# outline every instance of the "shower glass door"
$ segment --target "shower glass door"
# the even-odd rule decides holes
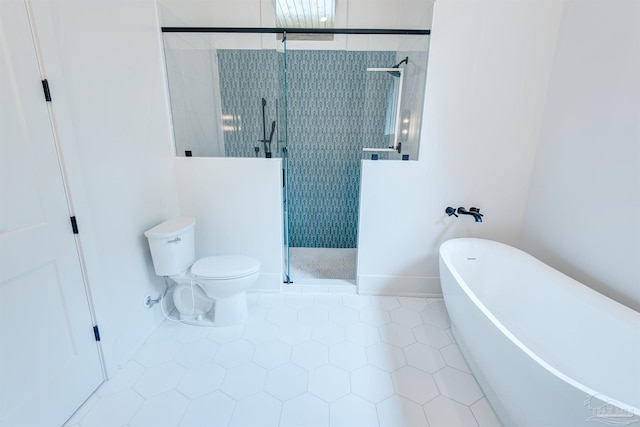
[[[282,160],[282,198],[283,204],[282,208],[283,216],[283,282],[287,284],[292,283],[290,276],[290,259],[289,236],[289,220],[288,177],[289,172],[288,167],[289,159],[287,145],[288,140],[287,135],[287,63],[286,40],[286,33],[284,33],[280,44],[277,49],[279,74],[278,94],[276,106],[276,114],[278,123],[277,130],[277,142],[279,149],[279,154]]]

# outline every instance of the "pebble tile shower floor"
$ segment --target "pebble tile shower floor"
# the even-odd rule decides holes
[[[301,427],[305,426],[362,427],[410,427],[496,426],[500,424],[465,362],[451,334],[449,319],[442,299],[322,294],[301,294],[248,294],[250,317],[244,324],[221,328],[204,328],[188,326],[166,320],[111,380],[104,383],[64,426],[69,427],[128,426],[135,427],[194,426]]]

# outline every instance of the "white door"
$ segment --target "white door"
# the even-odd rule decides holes
[[[97,345],[95,340],[88,302],[71,225],[65,192],[47,107],[44,98],[35,49],[23,0],[0,0],[0,426],[60,426],[89,396],[103,380]]]

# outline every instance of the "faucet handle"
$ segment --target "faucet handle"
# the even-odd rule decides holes
[[[480,214],[480,209],[475,207],[471,207],[469,210],[469,211],[477,214],[481,216],[483,216],[483,214]]]
[[[450,207],[447,207],[445,211],[445,212],[448,216],[452,216],[453,215],[457,217],[459,216],[454,212],[456,212],[454,208]]]

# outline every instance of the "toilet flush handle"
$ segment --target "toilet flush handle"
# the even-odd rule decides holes
[[[182,240],[178,237],[175,237],[175,238],[168,240],[167,243],[177,243],[181,241]]]

